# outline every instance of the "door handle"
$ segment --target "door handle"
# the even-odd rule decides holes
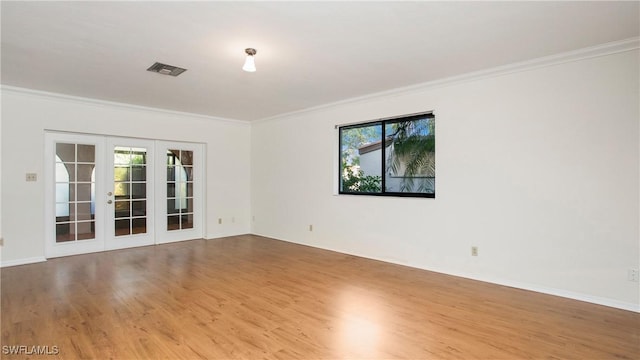
[[[108,200],[107,203],[108,204],[112,204],[112,200]]]
[[[107,194],[108,196],[112,196],[114,194],[112,192],[108,192]]]

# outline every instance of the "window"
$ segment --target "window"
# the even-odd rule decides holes
[[[419,114],[339,127],[339,194],[374,195],[425,197],[435,198],[435,116],[431,113]]]

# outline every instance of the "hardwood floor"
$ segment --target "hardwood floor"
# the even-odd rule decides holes
[[[33,345],[58,355],[41,358],[88,359],[260,359],[264,358],[311,359],[363,358],[462,359],[638,359],[640,355],[640,314],[566,299],[469,280],[302,246],[251,235],[214,240],[201,240],[54,259],[43,263],[6,268],[1,271],[1,321],[3,358],[25,358],[25,351],[34,352]],[[7,355],[8,346],[28,346],[20,355]]]

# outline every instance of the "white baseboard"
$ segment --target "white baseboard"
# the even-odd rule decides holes
[[[499,279],[490,279],[472,276],[467,276],[460,274],[448,274],[451,275],[470,279],[509,287],[541,293],[595,304],[640,313],[640,304],[636,304],[627,302],[620,301],[613,299],[600,297],[582,293],[574,292],[566,290],[542,286],[534,284],[525,283],[514,281]],[[436,272],[438,271],[426,269],[427,270]]]
[[[445,274],[498,285],[536,292],[595,304],[625,310],[640,313],[640,304],[625,302],[613,299],[600,297],[587,294],[574,292],[566,290],[509,280],[494,278],[489,278],[478,276],[471,274],[447,272],[441,269],[429,268],[412,264],[403,263],[392,259],[378,258],[355,253],[350,253],[342,250],[317,246],[316,244],[310,244],[275,238],[271,236],[255,233],[254,235],[261,236],[305,246],[308,246],[331,251],[370,259],[399,265],[411,267],[433,272]]]
[[[22,265],[36,263],[41,262],[45,262],[47,258],[43,257],[32,257],[30,258],[26,258],[13,260],[3,261],[0,262],[0,267],[5,268],[3,267],[8,267]]]
[[[250,235],[255,235],[257,234],[249,233],[245,233],[235,234],[235,233],[230,235],[222,234],[208,234],[205,238],[205,240],[213,240],[220,239],[237,236]]]

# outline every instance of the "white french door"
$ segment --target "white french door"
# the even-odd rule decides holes
[[[45,137],[45,181],[47,186],[45,191],[46,257],[54,257],[201,238],[203,234],[203,209],[202,205],[204,168],[202,145],[196,144],[104,136],[46,132]]]
[[[46,188],[45,195],[46,253],[47,257],[63,256],[104,250],[104,232],[99,230],[105,228],[106,201],[104,197],[95,195],[105,193],[105,182],[96,180],[104,177],[104,166],[100,166],[105,157],[104,148],[104,138],[98,136],[45,133],[45,178]]]
[[[154,178],[154,141],[148,140],[124,138],[106,138],[108,160],[105,160],[107,192],[102,195],[106,197],[107,208],[105,212],[106,229],[105,246],[107,250],[154,244]]]
[[[157,141],[156,146],[158,158],[155,177],[158,181],[155,199],[157,198],[156,213],[161,215],[157,218],[159,223],[157,227],[156,242],[162,243],[201,238],[203,234],[202,216],[198,215],[203,213],[203,186],[203,152],[201,144]]]

